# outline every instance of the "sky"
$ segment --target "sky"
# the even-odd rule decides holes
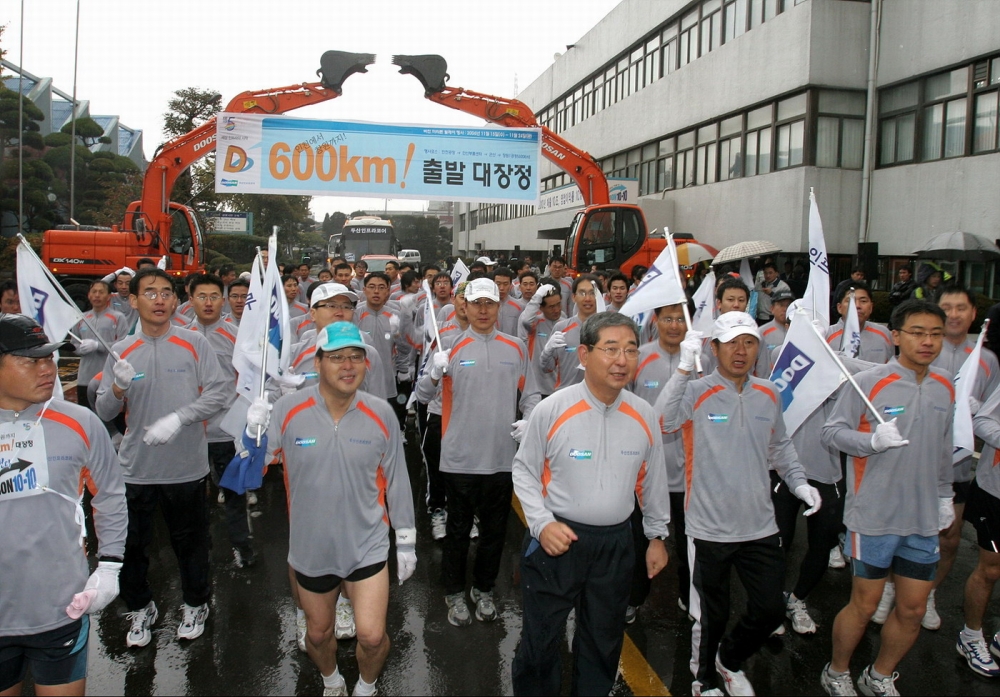
[[[345,83],[342,97],[291,112],[291,116],[327,119],[450,125],[482,125],[480,119],[425,101],[420,83],[391,64],[392,54],[440,54],[448,61],[451,86],[512,98],[552,65],[555,53],[562,53],[605,16],[620,0],[512,0],[490,3],[476,0],[79,0],[80,18],[76,97],[89,100],[91,115],[118,115],[125,126],[142,129],[147,160],[162,141],[163,113],[175,90],[193,87],[221,92],[224,104],[238,92],[315,81],[321,54],[330,49],[378,54],[367,74],[354,74]],[[52,77],[56,88],[73,94],[76,0],[6,0],[0,4],[0,25],[6,25],[2,40],[9,61],[40,77]],[[320,221],[325,213],[365,209],[412,210],[427,206],[421,201],[314,197],[311,209]],[[22,57],[22,6],[24,12]]]

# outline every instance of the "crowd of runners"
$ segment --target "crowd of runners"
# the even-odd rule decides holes
[[[433,264],[416,270],[390,261],[383,273],[339,260],[313,278],[308,264],[286,266],[283,281],[294,337],[290,371],[248,409],[244,437],[234,439],[221,424],[237,398],[233,353],[251,282],[228,268],[189,277],[183,290],[151,262],[91,283],[88,312],[70,335],[79,360],[77,404],[55,398],[59,348],[18,306],[16,285],[0,288],[0,524],[17,532],[0,549],[0,694],[18,694],[29,670],[38,694],[84,694],[89,618],[120,596],[127,612],[126,646],[141,651],[163,611],[148,578],[155,516],[165,521],[183,594],[176,638],[195,641],[224,603],[211,601],[210,496],[223,505],[233,564],[251,574],[257,558],[246,514],[255,494],[217,487],[220,477],[266,432],[265,462],[282,469],[289,498],[288,579],[297,610],[298,645],[319,669],[327,695],[349,694],[337,664],[337,642],[355,638],[359,675],[352,694],[373,695],[391,646],[386,619],[392,574],[400,585],[415,572],[417,536],[441,541],[440,600],[454,629],[498,618],[493,592],[504,554],[519,554],[524,624],[511,671],[516,695],[558,694],[566,619],[575,611],[573,694],[608,694],[614,685],[626,627],[637,619],[655,577],[666,569],[692,624],[692,694],[755,694],[743,666],[774,632],[817,633],[807,602],[829,567],[852,568],[849,604],[820,623],[832,629],[832,656],[815,674],[827,694],[895,695],[896,667],[922,631],[941,627],[934,591],[954,564],[964,522],[971,524],[979,546],[978,564],[965,583],[964,622],[956,650],[980,676],[1000,677],[1000,634],[984,633],[983,621],[1000,566],[1000,365],[984,349],[970,407],[983,452],[953,465],[954,377],[975,345],[968,334],[976,316],[976,297],[964,288],[940,283],[896,304],[888,327],[872,322],[872,290],[856,276],[834,289],[837,324],[817,327],[836,350],[854,306],[862,341],[856,358],[842,359],[881,418],[876,420],[857,391],[844,384],[791,435],[785,429],[780,392],[769,378],[787,330],[793,293],[771,264],[755,290],[723,273],[715,292],[715,322],[706,334],[688,328],[683,304],[659,307],[644,327],[619,312],[637,280],[618,273],[568,276],[564,259],[551,258],[543,273],[527,260],[508,268],[481,256],[461,283]],[[870,620],[883,625],[877,658],[853,679],[848,666]],[[529,526],[520,550],[504,549],[513,494]],[[426,481],[410,481],[404,450],[408,435],[418,439]],[[800,513],[805,515],[807,547],[796,570],[785,569]],[[80,549],[85,524],[82,491],[99,541],[91,564]],[[732,570],[746,590],[746,606],[734,623],[729,620]],[[416,506],[427,506],[429,527],[417,528]]]

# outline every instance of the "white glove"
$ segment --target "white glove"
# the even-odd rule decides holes
[[[80,355],[87,355],[97,350],[99,345],[98,341],[94,339],[83,339],[77,349],[77,353]]]
[[[276,378],[272,378],[279,386],[282,397],[283,396],[294,393],[298,390],[305,381],[305,376],[292,373],[285,373]]]
[[[248,409],[247,414],[247,433],[255,436],[259,426],[261,431],[266,431],[268,427],[269,423],[272,406],[265,397],[256,397]]]
[[[952,497],[939,497],[939,530],[947,530],[954,522],[956,517]]]
[[[114,383],[120,390],[125,391],[129,389],[136,374],[134,367],[124,359],[120,359],[113,365]]]
[[[397,577],[400,585],[412,576],[415,570],[417,559],[415,550],[416,536],[416,532],[414,528],[402,529],[396,531],[397,565]]]
[[[393,337],[397,337],[399,335],[400,327],[400,322],[399,317],[395,315],[390,315],[389,322],[390,332]]]
[[[173,412],[159,419],[151,425],[146,427],[146,432],[143,438],[145,444],[151,446],[158,446],[169,442],[177,433],[180,429],[182,425],[180,417],[174,412]]]
[[[89,578],[82,592],[74,594],[72,601],[66,608],[67,615],[73,619],[77,619],[84,614],[94,614],[98,613],[110,604],[119,595],[119,573],[122,566],[122,562],[101,561],[95,571]]]
[[[972,415],[976,415],[980,408],[981,408],[982,404],[978,399],[970,395],[969,398],[969,403],[970,411]]]
[[[396,380],[399,382],[408,382],[412,380],[411,371],[407,370],[405,371],[400,371],[396,373]]]
[[[136,271],[127,266],[125,266],[117,273],[121,274],[122,273],[126,273],[133,277],[136,275]]]
[[[432,356],[431,361],[430,377],[436,381],[440,380],[447,371],[447,368],[450,361],[450,353],[447,351],[438,351]]]
[[[555,352],[560,349],[564,349],[567,345],[564,332],[560,331],[555,331],[550,336],[543,350],[543,357],[551,356]]]
[[[512,424],[513,431],[511,433],[511,437],[518,443],[520,444],[526,431],[527,423],[526,419],[520,419]]]
[[[878,425],[871,437],[871,445],[875,452],[883,452],[891,448],[900,447],[908,445],[909,441],[902,438],[898,430],[895,417],[892,420]]]
[[[684,340],[680,343],[680,357],[678,369],[690,372],[695,368],[697,357],[701,354],[703,333],[696,330],[687,330]]]
[[[553,286],[549,284],[544,284],[537,288],[528,304],[536,305],[540,305],[546,295],[554,290]]]
[[[797,487],[794,491],[795,496],[801,500],[809,507],[804,513],[805,516],[810,516],[819,510],[822,504],[820,493],[815,487],[805,484]]]

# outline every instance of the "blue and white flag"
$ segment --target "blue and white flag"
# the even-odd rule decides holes
[[[809,237],[810,270],[807,287],[801,302],[801,306],[809,311],[811,319],[820,319],[825,327],[830,325],[830,274],[823,229],[818,207],[814,193],[810,190]]]
[[[660,254],[621,308],[620,313],[634,318],[643,316],[659,307],[687,302],[678,268],[674,261],[668,244]]]
[[[64,340],[74,325],[82,319],[82,314],[78,308],[67,300],[67,294],[49,274],[33,250],[23,241],[17,246],[16,267],[18,293],[23,313],[37,321],[50,341],[57,342]]]
[[[954,378],[955,390],[955,403],[953,433],[954,450],[953,455],[953,463],[957,463],[972,455],[974,451],[974,444],[973,423],[970,402],[970,398],[977,383],[983,343],[986,335],[986,327],[984,326],[973,349]]]
[[[799,309],[793,314],[791,324],[781,351],[776,360],[770,379],[779,388],[787,433],[790,437],[802,424],[846,379],[824,345],[824,340],[810,322],[811,315]]]
[[[459,283],[464,282],[468,277],[470,273],[469,269],[459,257],[456,261],[451,272],[451,276],[453,284],[453,287],[457,287]]]
[[[706,336],[710,336],[715,318],[715,293],[716,279],[714,270],[710,270],[705,276],[694,294],[693,299],[695,306],[695,311],[692,319],[693,329],[702,332]]]
[[[851,291],[848,311],[845,321],[840,350],[846,355],[852,358],[858,358],[860,350],[861,342],[860,326],[855,299],[854,292]]]

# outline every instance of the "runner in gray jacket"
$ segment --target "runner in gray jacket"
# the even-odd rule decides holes
[[[544,279],[552,283],[544,283],[535,292],[520,316],[517,336],[526,343],[536,383],[543,399],[555,391],[556,374],[554,370],[544,371],[541,364],[542,351],[556,324],[563,318],[561,307],[560,284],[553,279]]]
[[[596,293],[600,292],[596,278],[584,274],[573,280],[571,293],[577,313],[556,323],[541,353],[540,364],[543,372],[555,374],[554,391],[583,381],[583,372],[580,368],[580,362],[577,352],[580,330],[584,321],[597,311]]]
[[[110,346],[125,336],[130,328],[125,316],[110,307],[111,290],[109,285],[103,279],[91,282],[87,297],[93,308],[84,314],[84,318],[71,329],[71,340],[80,359],[77,377],[77,404],[93,409],[87,397],[87,387],[91,379],[102,370],[108,355],[105,345]],[[98,340],[99,336],[104,342]]]
[[[118,576],[124,552],[127,520],[124,483],[104,424],[88,409],[51,397],[58,370],[52,354],[63,344],[49,343],[41,327],[27,316],[0,314],[0,528],[8,533],[0,550],[0,692],[18,695],[26,673],[30,671],[40,694],[84,695],[85,689],[90,614],[100,613],[118,594]],[[94,522],[99,541],[97,570],[89,575],[86,555],[81,548],[85,531],[78,491],[86,472],[97,489],[91,504],[97,513]]]
[[[132,280],[130,300],[136,308],[140,320],[135,333],[112,347],[122,360],[109,356],[95,402],[98,415],[106,422],[125,409],[129,424],[119,450],[129,504],[129,530],[122,576],[122,595],[133,621],[125,643],[131,646],[145,646],[151,640],[150,626],[159,617],[147,578],[149,559],[147,549],[153,534],[153,517],[157,504],[163,510],[180,567],[184,604],[177,638],[194,639],[203,633],[210,595],[208,508],[205,485],[208,468],[206,429],[204,423],[224,407],[233,389],[207,339],[197,333],[171,326],[171,312],[176,301],[171,278],[159,268],[141,270]]]

